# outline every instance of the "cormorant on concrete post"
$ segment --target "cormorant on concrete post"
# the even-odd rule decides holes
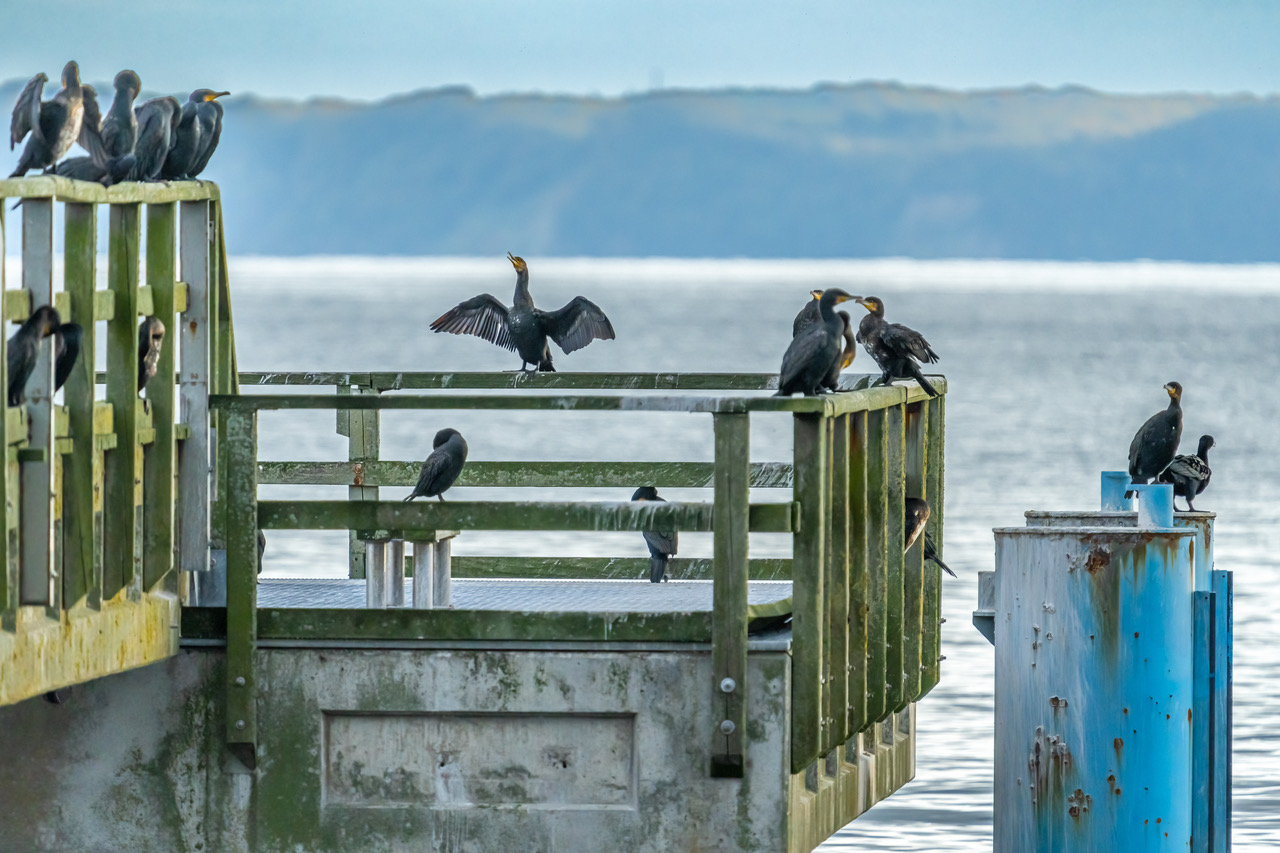
[[[80,80],[77,62],[69,61],[62,71],[62,87],[50,101],[41,101],[43,87],[49,78],[41,72],[29,81],[20,94],[12,115],[10,142],[11,149],[30,134],[16,168],[10,177],[20,177],[32,169],[52,169],[80,136],[84,111],[84,92]]]
[[[61,388],[68,379],[80,353],[83,329],[79,324],[71,323],[59,324],[55,332],[55,391]]]
[[[182,105],[171,149],[161,171],[161,175],[165,180],[193,178],[202,171],[217,145],[220,136],[223,110],[215,99],[230,93],[198,88],[191,93],[186,104]]]
[[[834,305],[856,298],[838,288],[826,289],[818,301],[819,321],[805,326],[793,338],[784,355],[780,372],[778,396],[789,396],[797,392],[809,396],[816,395],[841,355],[843,322],[834,310]]]
[[[412,492],[403,500],[410,501],[417,497],[437,497],[439,501],[444,502],[443,494],[456,480],[465,464],[468,452],[467,444],[459,432],[451,427],[437,431],[433,441],[433,451],[424,462],[417,483]]]
[[[917,539],[923,536],[923,555],[925,560],[934,562],[951,577],[957,576],[939,557],[932,537],[926,528],[931,515],[931,508],[923,498],[906,497],[904,511],[905,542],[904,553],[910,549]]]
[[[799,333],[801,329],[818,320],[820,316],[818,302],[823,292],[820,288],[810,291],[811,298],[796,316],[793,322],[793,338]]]
[[[1129,473],[1133,483],[1148,483],[1173,461],[1180,439],[1182,428],[1182,412],[1180,403],[1182,388],[1178,382],[1168,382],[1163,386],[1171,399],[1166,409],[1150,417],[1137,432],[1131,442],[1129,453]]]
[[[1216,445],[1212,435],[1203,435],[1200,439],[1196,455],[1177,455],[1157,477],[1157,482],[1173,484],[1175,497],[1180,496],[1186,500],[1189,512],[1195,512],[1192,499],[1202,493],[1208,485],[1211,477],[1211,471],[1207,459],[1208,450]]]
[[[459,304],[434,321],[430,327],[433,331],[474,335],[519,354],[522,359],[521,371],[528,364],[534,364],[536,371],[555,371],[547,339],[552,338],[567,355],[586,346],[594,339],[613,340],[616,334],[610,322],[599,306],[579,295],[557,311],[545,312],[535,308],[528,289],[529,273],[524,259],[507,254],[516,271],[517,279],[513,305],[509,310],[491,294],[482,294]]]
[[[60,325],[59,315],[52,306],[44,305],[36,309],[7,342],[8,387],[7,396],[9,406],[20,406],[25,398],[25,388],[35,367],[41,342],[45,338],[55,333]]]
[[[156,375],[158,362],[163,344],[166,330],[163,323],[158,317],[148,316],[140,323],[138,333],[138,390],[140,394],[150,380]]]
[[[643,535],[650,552],[650,580],[654,583],[663,582],[666,578],[666,573],[670,557],[676,555],[678,547],[678,532],[674,531],[660,532],[644,531]],[[632,496],[631,501],[649,501],[666,502],[659,496],[655,487],[645,486],[637,489]]]
[[[915,379],[928,396],[935,397],[939,395],[922,373],[917,362],[936,363],[939,358],[922,334],[904,325],[884,321],[884,302],[877,297],[869,296],[856,300],[869,311],[861,320],[856,338],[881,369],[882,375],[874,384],[889,384],[895,379]]]

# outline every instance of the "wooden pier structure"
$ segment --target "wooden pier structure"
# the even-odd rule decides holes
[[[0,182],[0,203],[21,197],[22,282],[5,282],[0,308],[11,323],[45,302],[85,328],[85,354],[57,400],[47,345],[23,404],[0,421],[7,457],[0,604],[0,821],[16,849],[431,851],[723,850],[808,851],[914,776],[916,703],[940,680],[940,572],[915,546],[904,555],[903,498],[926,497],[935,541],[942,543],[944,396],[930,399],[915,384],[868,388],[864,377],[844,377],[848,391],[817,398],[773,398],[774,374],[501,374],[413,373],[251,374],[238,373],[217,187],[205,182],[104,187],[42,176]],[[561,412],[684,413],[714,434],[714,459],[699,461],[471,461],[456,485],[504,488],[703,488],[706,501],[386,501],[379,488],[413,485],[420,460],[381,460],[378,415],[384,410],[536,410],[552,430]],[[643,531],[657,528],[712,533],[713,558],[673,560],[673,584],[648,584],[646,558],[450,557],[449,538],[470,531]],[[259,530],[349,530],[351,581],[258,581]],[[317,462],[258,458],[260,412],[328,409],[349,441],[349,459]],[[791,460],[750,460],[752,415],[790,412],[795,430]],[[137,326],[140,316],[158,316],[169,331],[157,375],[139,399],[136,366]],[[263,500],[260,485],[348,486],[348,500]],[[751,532],[790,534],[792,557],[752,560],[747,549]],[[98,288],[97,216],[108,215],[105,291]],[[60,209],[65,233],[61,264],[55,263],[54,218]],[[105,336],[106,364],[94,364],[95,334]],[[15,229],[0,215],[0,245]]]

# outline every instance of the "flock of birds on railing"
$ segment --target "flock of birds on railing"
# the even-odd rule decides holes
[[[69,61],[62,71],[62,88],[49,100],[41,100],[47,74],[37,74],[22,89],[12,115],[10,142],[11,150],[26,137],[26,143],[12,177],[21,177],[34,168],[72,179],[98,182],[106,186],[128,181],[184,180],[196,178],[203,171],[217,147],[222,129],[223,109],[216,99],[230,93],[199,88],[191,93],[185,105],[172,96],[155,97],[134,108],[134,103],[142,88],[139,76],[131,70],[120,71],[114,78],[114,97],[106,116],[101,113],[94,87],[81,83],[77,62]],[[89,156],[63,159],[77,141]]]

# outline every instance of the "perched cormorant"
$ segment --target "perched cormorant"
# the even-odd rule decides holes
[[[140,323],[138,331],[138,386],[139,394],[145,388],[149,380],[155,376],[166,330],[163,323],[158,317],[148,316]]]
[[[456,480],[464,466],[468,451],[467,444],[459,432],[450,427],[437,432],[433,441],[433,451],[424,462],[416,485],[411,493],[403,500],[410,501],[417,497],[436,497],[443,503],[443,494]]]
[[[789,396],[797,392],[808,396],[816,395],[840,358],[843,322],[833,309],[835,305],[855,298],[839,288],[828,288],[818,301],[820,320],[804,327],[793,338],[784,355],[780,372],[778,396]]]
[[[198,88],[191,93],[186,104],[182,105],[178,121],[175,128],[173,144],[163,165],[161,175],[165,180],[193,178],[202,171],[216,147],[220,136],[223,111],[216,98],[230,93]]]
[[[818,302],[823,292],[820,288],[810,291],[811,298],[796,316],[793,322],[793,338],[805,327],[811,323],[816,322],[820,317]]]
[[[933,561],[951,577],[957,576],[939,557],[931,535],[926,528],[927,523],[931,516],[931,509],[925,499],[908,497],[904,501],[905,539],[904,553],[910,549],[917,539],[923,535],[923,555],[926,560]]]
[[[263,559],[266,548],[266,536],[260,528],[257,532],[257,573],[260,574],[263,567]]]
[[[179,119],[181,106],[175,97],[168,96],[149,99],[137,108],[138,131],[133,155],[135,162],[128,180],[151,181],[158,179],[173,143],[173,131]]]
[[[674,531],[660,532],[644,531],[643,535],[650,552],[650,581],[656,584],[665,580],[669,558],[677,553],[678,543],[678,533]],[[655,487],[645,486],[637,489],[632,496],[631,501],[649,501],[666,502],[658,494]]]
[[[133,153],[138,137],[138,123],[133,104],[140,91],[140,79],[136,73],[127,69],[119,72],[114,79],[115,94],[111,106],[102,121],[99,134],[102,142],[104,152],[107,158],[120,158]]]
[[[197,107],[197,121],[200,127],[199,143],[193,163],[187,174],[191,178],[196,178],[205,168],[218,145],[222,128],[224,110],[221,104],[215,98],[231,95],[228,91],[216,92],[204,88],[192,93],[192,99],[199,95],[203,98]]]
[[[9,406],[20,406],[25,398],[25,388],[34,369],[39,352],[41,340],[55,333],[60,325],[59,315],[52,306],[46,305],[38,307],[7,342],[8,383],[7,396]]]
[[[135,159],[133,154],[127,154],[122,157],[109,159],[105,165],[98,163],[90,156],[67,158],[59,162],[55,170],[57,175],[77,180],[97,182],[107,187],[129,179],[134,167]]]
[[[567,355],[584,347],[594,339],[611,340],[616,337],[611,323],[599,307],[584,297],[577,296],[558,311],[544,312],[535,308],[528,289],[529,272],[525,261],[508,253],[508,258],[516,270],[517,279],[513,305],[509,310],[491,294],[482,294],[459,304],[434,321],[430,327],[433,331],[474,335],[497,345],[517,352],[522,358],[522,372],[527,364],[534,364],[537,371],[555,371],[547,339],[552,338]]]
[[[917,362],[936,363],[939,358],[922,334],[904,325],[884,321],[884,302],[877,297],[870,296],[856,300],[867,309],[868,313],[860,322],[856,338],[881,369],[883,374],[875,384],[889,383],[896,379],[915,379],[929,396],[935,397],[939,395],[922,373]]]
[[[61,388],[68,379],[80,353],[83,329],[79,324],[71,323],[59,324],[55,332],[55,391]]]
[[[1208,450],[1216,445],[1212,435],[1203,435],[1200,439],[1196,455],[1177,455],[1157,477],[1158,483],[1172,483],[1174,487],[1174,496],[1183,496],[1187,503],[1188,511],[1195,512],[1192,499],[1202,493],[1209,484],[1211,473],[1207,460]]]
[[[62,87],[50,101],[41,101],[42,88],[49,78],[41,73],[32,78],[22,90],[12,115],[10,144],[12,148],[30,133],[17,166],[10,177],[21,177],[30,169],[52,169],[80,136],[84,109],[84,93],[80,81],[77,62],[69,61],[62,71]]]
[[[837,312],[843,326],[841,334],[844,342],[843,350],[832,366],[830,371],[823,382],[823,387],[833,392],[838,391],[838,381],[840,373],[851,365],[856,355],[856,344],[850,316],[846,311]]]
[[[1129,451],[1129,473],[1134,483],[1148,483],[1171,463],[1176,453],[1182,430],[1182,412],[1180,403],[1182,388],[1178,382],[1170,382],[1164,385],[1170,399],[1168,407],[1148,419],[1133,437]]]

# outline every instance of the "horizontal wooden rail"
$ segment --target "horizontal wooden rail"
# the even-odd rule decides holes
[[[451,561],[453,577],[467,578],[545,578],[568,579],[632,579],[649,577],[650,561],[648,557],[563,557],[454,556]],[[671,578],[681,580],[711,580],[713,560],[707,558],[677,558],[669,559],[667,573]],[[757,558],[748,561],[750,579],[759,580],[787,580],[791,578],[792,560],[788,558]]]
[[[697,390],[772,391],[778,388],[778,374],[758,373],[566,373],[555,372],[525,373],[510,371],[504,372],[243,372],[238,375],[242,386],[362,386],[380,391],[458,389],[508,389],[517,390],[566,389],[627,391],[632,390]]]
[[[454,485],[476,487],[581,487],[634,488],[644,484],[661,488],[709,488],[713,486],[714,462],[692,462],[470,461]],[[383,461],[364,462],[259,461],[258,484],[410,487],[416,483],[421,467],[421,461]],[[752,463],[749,484],[756,488],[790,488],[792,465],[787,463]]]
[[[130,203],[157,204],[182,201],[220,200],[217,184],[201,181],[159,182],[126,182],[107,188],[95,182],[77,181],[57,176],[33,176],[0,180],[0,198],[14,198],[18,197],[38,199],[50,198],[65,202],[125,204]]]
[[[370,529],[394,531],[493,530],[645,531],[649,530],[712,531],[712,504],[691,502],[448,502],[426,501],[408,503],[400,501],[258,501],[258,525],[265,529]],[[793,502],[750,505],[749,529],[754,532],[793,532]]]

